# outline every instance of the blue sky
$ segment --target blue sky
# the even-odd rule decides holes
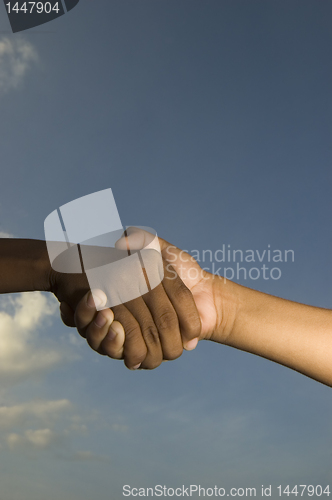
[[[331,46],[331,3],[311,1],[171,0],[81,1],[74,10],[51,23],[20,34],[12,34],[4,10],[0,17],[0,142],[1,146],[0,231],[22,238],[44,239],[43,223],[46,216],[63,203],[111,186],[123,223],[154,227],[161,236],[186,250],[220,249],[224,243],[234,249],[294,249],[294,262],[280,263],[281,279],[241,280],[241,284],[289,299],[323,307],[331,308]],[[196,350],[151,372],[130,373],[121,363],[98,357],[75,332],[62,325],[54,301],[48,295],[1,298],[1,337],[0,476],[3,500],[38,500],[122,498],[122,486],[189,485],[236,487],[288,484],[327,484],[331,476],[331,404],[330,389],[292,371],[252,355],[212,343],[201,342]]]

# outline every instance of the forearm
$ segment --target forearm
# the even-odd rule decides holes
[[[0,240],[0,294],[40,290],[44,291],[48,290],[48,270],[50,265],[45,241],[20,239],[10,239],[4,238]]]
[[[332,311],[297,303],[269,295],[220,279],[217,283],[219,290],[219,309],[223,312],[219,329],[213,339],[224,343],[228,345],[266,358],[284,365],[300,372],[325,384],[332,386]],[[227,313],[227,303],[230,313]]]

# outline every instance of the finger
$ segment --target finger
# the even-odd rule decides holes
[[[100,354],[106,355],[106,353],[101,346],[102,343],[109,332],[110,327],[113,321],[114,317],[113,311],[110,309],[105,309],[98,312],[95,317],[86,328],[85,331],[86,339],[89,346],[94,350]]]
[[[89,324],[93,321],[97,313],[96,309],[96,305],[91,291],[84,296],[78,304],[76,308],[74,318],[77,329],[80,334],[83,338],[86,338],[86,329]],[[106,303],[107,299],[106,295],[100,290],[94,290],[93,293],[97,302],[97,297],[99,298],[100,302],[99,306]]]
[[[124,349],[125,336],[125,332],[123,327],[118,321],[113,321],[104,339],[101,343],[100,348],[105,354],[113,359],[123,359]]]
[[[146,305],[151,314],[156,327],[162,349],[162,355],[164,360],[173,360],[181,356],[183,349],[179,323],[176,312],[164,289],[163,285],[161,284],[142,297]]]
[[[66,326],[70,327],[74,327],[76,326],[74,318],[74,312],[70,306],[66,303],[65,302],[61,302],[60,307],[60,315],[63,322]]]
[[[157,367],[162,363],[163,357],[163,351],[159,332],[153,317],[147,305],[141,296],[137,299],[130,301],[125,304],[127,308],[137,320],[147,349],[146,357],[142,363],[141,368],[148,369],[153,369]],[[166,295],[163,296],[167,298]]]
[[[164,270],[164,279],[162,283],[166,293],[168,296],[177,315],[181,331],[183,346],[186,350],[192,350],[197,346],[198,340],[201,333],[201,323],[199,314],[192,294],[177,274],[170,264],[167,264]]]
[[[120,305],[113,307],[114,317],[115,321],[120,323],[123,327],[125,334],[125,339],[123,349],[123,357],[125,365],[130,369],[135,369],[139,367],[144,360],[147,354],[147,348],[143,338],[140,326],[138,322],[124,304],[120,304]]]

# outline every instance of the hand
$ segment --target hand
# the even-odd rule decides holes
[[[201,329],[199,317],[192,295],[171,266],[164,261],[164,281],[151,291],[143,296],[120,305],[97,312],[91,293],[86,293],[76,307],[75,303],[81,294],[88,289],[88,283],[85,275],[72,275],[52,272],[52,290],[61,303],[60,309],[64,323],[70,326],[76,326],[79,332],[87,341],[91,348],[99,353],[118,359],[124,359],[126,366],[130,368],[137,368],[140,364],[142,368],[151,369],[156,367],[164,360],[177,359],[182,353],[183,346],[188,349],[194,348],[197,344]],[[101,308],[106,302],[106,296],[100,291],[94,291],[94,296],[99,296]]]
[[[201,321],[201,328],[198,339],[209,339],[214,340],[213,335],[217,329],[217,322],[221,320],[221,313],[217,314],[216,301],[216,290],[221,284],[221,279],[212,275],[201,269],[197,262],[187,253],[182,251],[164,240],[159,238],[162,253],[167,271],[163,284],[167,287],[167,281],[171,284],[170,290],[174,289],[175,283],[171,283],[178,275],[184,283],[186,288],[192,293]],[[99,331],[95,321],[99,321],[95,308],[87,306],[88,297],[86,296],[77,307],[76,313],[65,303],[61,304],[62,319],[67,326],[77,326],[81,334],[88,339],[89,344],[98,352],[103,352],[114,358],[122,358],[124,354],[124,345],[125,333],[121,323],[121,319],[116,308],[112,308],[115,312],[115,316],[110,309],[105,313],[107,317],[107,323]],[[131,248],[142,248],[146,245],[145,236],[151,236],[140,229],[132,228],[127,231]],[[180,323],[186,322],[188,328],[195,325],[195,319],[183,298],[180,302],[184,305],[179,313]],[[188,350],[195,348],[198,341],[185,333],[186,329],[182,325],[184,347]],[[123,237],[117,244],[117,248],[126,249],[128,242]],[[174,359],[165,352],[163,356],[164,359]],[[116,332],[116,336],[110,343],[110,337],[114,336]],[[174,345],[179,345],[179,340]],[[112,332],[110,336],[107,332]],[[218,339],[220,342],[220,332]]]

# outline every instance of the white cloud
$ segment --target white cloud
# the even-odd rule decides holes
[[[88,426],[83,423],[81,415],[73,414],[74,406],[68,399],[32,401],[18,405],[0,407],[0,435],[3,441],[0,445],[0,449],[5,445],[11,452],[33,454],[35,455],[46,450],[61,459],[72,461],[109,461],[109,457],[97,454],[89,450],[73,451],[73,438],[78,437],[81,444],[82,437],[88,435]]]
[[[34,449],[44,449],[48,448],[57,441],[58,437],[56,433],[51,430],[47,428],[45,429],[32,430],[30,429],[26,430],[22,436],[16,433],[12,433],[7,436],[7,442],[8,446],[11,450]]]
[[[6,232],[0,231],[0,238],[12,238],[15,237],[11,234]]]
[[[28,429],[21,433],[15,432],[11,432],[6,436],[5,441],[8,449],[12,452],[35,454],[42,451],[47,450],[54,453],[55,456],[63,460],[76,461],[90,461],[105,462],[111,460],[108,456],[97,454],[89,450],[72,451],[72,446],[69,440],[69,434],[67,430],[60,432],[58,432],[51,428],[42,428],[40,429]]]
[[[41,451],[46,450],[55,453],[61,458],[67,460],[102,460],[106,457],[100,457],[89,451],[73,451],[71,442],[75,435],[81,437],[88,434],[88,427],[83,423],[80,415],[74,414],[74,405],[67,399],[59,400],[35,400],[10,406],[0,406],[0,436],[8,449],[13,452],[37,453]]]
[[[28,424],[36,423],[48,426],[66,412],[70,411],[72,409],[72,405],[70,401],[66,399],[60,400],[52,400],[48,401],[42,400],[29,402],[11,406],[0,406],[0,429],[11,428]]]
[[[20,294],[16,296],[5,296],[0,299],[0,350],[0,374],[2,386],[25,380],[27,376],[33,375],[49,369],[69,358],[70,354],[60,350],[58,346],[50,343],[45,334],[43,342],[44,347],[39,346],[38,330],[43,326],[46,330],[50,324],[50,317],[55,314],[58,308],[56,299],[52,296],[46,297],[46,295],[38,292]]]
[[[0,92],[6,92],[12,89],[18,88],[32,64],[38,61],[38,55],[32,44],[20,37],[10,39],[7,37],[2,37],[0,40]]]
[[[61,400],[46,400],[32,401],[11,406],[4,406],[0,407],[0,429],[5,430],[11,430],[5,438],[8,448],[12,451],[25,451],[50,449],[62,447],[70,433],[66,428],[66,420],[74,408],[70,401],[66,399]],[[61,431],[56,431],[56,425],[58,420],[60,420]]]

